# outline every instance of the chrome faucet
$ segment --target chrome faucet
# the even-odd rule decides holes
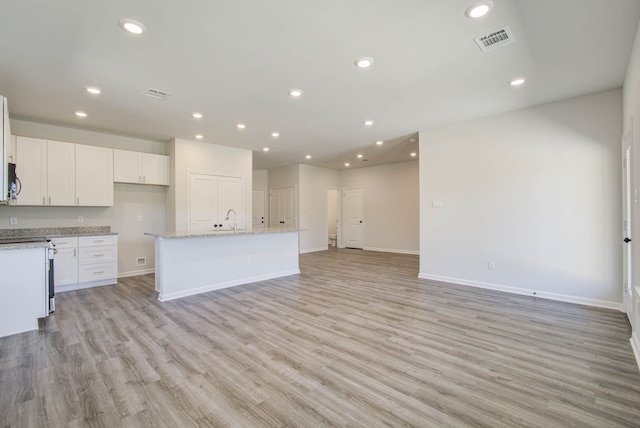
[[[230,215],[232,212],[234,216],[233,225],[232,227],[230,224],[230,226],[234,231],[235,233],[237,230],[237,215],[236,211],[233,208],[228,210],[225,217],[225,221],[229,221],[230,219]]]

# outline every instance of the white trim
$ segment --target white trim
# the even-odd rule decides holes
[[[640,339],[636,333],[634,333],[630,339],[631,346],[639,369],[640,371]]]
[[[295,269],[293,270],[285,271],[243,278],[236,280],[229,281],[221,283],[216,283],[207,285],[193,289],[173,293],[161,294],[158,297],[158,301],[165,302],[176,299],[189,296],[231,287],[256,282],[298,274],[300,274],[300,269]]]
[[[156,272],[154,268],[147,268],[147,269],[125,272],[119,272],[118,274],[118,278],[122,278],[129,277],[138,276],[152,273]]]
[[[328,250],[328,246],[324,247],[319,247],[310,249],[302,250],[299,251],[299,254],[311,253],[313,252],[326,251]]]
[[[407,250],[393,249],[383,248],[365,247],[362,249],[366,251],[383,252],[391,253],[404,254],[415,255],[419,255],[420,253],[419,251]]]
[[[509,286],[482,282],[450,277],[420,273],[417,278],[445,282],[474,287],[499,291],[505,292],[513,294],[535,296],[535,297],[578,304],[617,310],[623,312],[624,308],[622,303],[598,300],[594,299],[552,293],[542,292],[535,290]]]
[[[61,293],[71,291],[96,287],[109,285],[113,285],[117,284],[117,279],[113,278],[106,279],[86,282],[77,283],[64,285],[59,286],[55,285],[55,293]]]

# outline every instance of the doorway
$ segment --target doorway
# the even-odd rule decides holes
[[[339,240],[340,236],[339,225],[339,189],[327,189],[327,232],[329,247],[339,247]]]

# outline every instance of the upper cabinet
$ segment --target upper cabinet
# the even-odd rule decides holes
[[[91,206],[113,206],[113,149],[83,145],[76,145],[76,201],[77,205]]]
[[[169,185],[169,157],[161,155],[121,150],[114,150],[114,181],[122,183],[148,184],[161,185]]]
[[[112,149],[18,136],[16,140],[16,172],[21,184],[16,204],[21,205],[54,206],[113,206],[113,160]]]
[[[40,205],[63,206],[76,205],[75,144],[62,142],[23,137],[17,137],[17,164],[16,171],[21,183],[21,190],[16,204],[23,205]]]

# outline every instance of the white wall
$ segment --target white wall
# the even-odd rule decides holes
[[[420,235],[420,277],[504,290],[621,309],[621,228],[620,140],[622,133],[622,95],[620,90],[612,90],[542,106],[516,111],[420,132]],[[432,208],[432,201],[442,201],[443,208]],[[496,270],[488,270],[488,261],[496,262]]]
[[[119,234],[118,268],[119,276],[154,271],[154,247],[152,238],[144,236],[144,232],[162,233],[165,228],[165,207],[166,187],[160,186],[125,184],[114,184],[114,207],[46,207],[0,206],[0,228],[29,228],[95,226],[111,226],[111,230]],[[160,154],[164,154],[166,149],[164,143],[84,130],[69,128],[19,120],[11,120],[11,132],[17,135],[144,152]],[[147,257],[147,266],[136,266],[136,257]],[[10,217],[18,217],[18,223],[15,227],[9,224]],[[84,216],[84,223],[77,223],[77,216]],[[142,215],[143,222],[137,222],[137,215]]]
[[[299,225],[301,230],[300,235],[300,253],[324,250],[328,249],[328,238],[327,229],[328,217],[327,190],[330,188],[335,188],[339,187],[339,172],[336,170],[305,165],[299,165],[299,194],[300,198],[299,203]]]
[[[169,143],[169,150],[171,157],[171,168],[172,172],[171,183],[167,200],[167,231],[186,231],[188,224],[188,176],[190,172],[243,178],[244,197],[242,214],[245,227],[251,225],[252,203],[252,154],[250,150],[241,149],[201,142],[180,139],[176,139]]]
[[[370,250],[418,254],[420,241],[418,232],[420,225],[419,161],[415,160],[405,162],[347,170],[342,170],[340,176],[340,184],[342,188],[363,188],[364,198],[364,250]]]

